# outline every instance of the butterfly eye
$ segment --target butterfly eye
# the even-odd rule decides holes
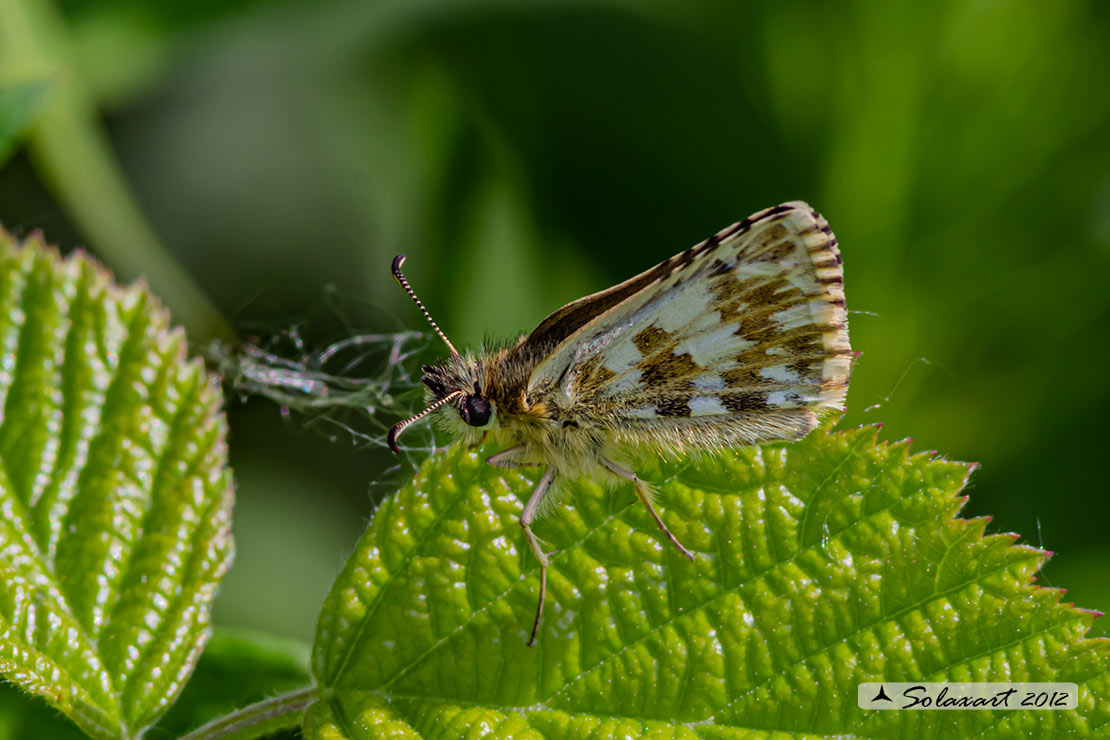
[[[477,395],[467,395],[464,400],[459,411],[461,417],[468,425],[476,427],[481,427],[487,424],[490,418],[492,409],[490,403],[485,399]]]

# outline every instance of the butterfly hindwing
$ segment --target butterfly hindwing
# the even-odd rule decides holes
[[[783,410],[819,407],[842,408],[850,363],[841,264],[835,240],[823,218],[804,203],[793,202],[763,211],[624,283],[567,305],[543,322],[525,341],[551,341],[554,327],[575,327],[531,373],[529,391],[551,394],[556,406],[581,409],[617,427],[630,423],[635,427],[723,421]]]

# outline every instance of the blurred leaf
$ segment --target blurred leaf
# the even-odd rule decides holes
[[[161,243],[140,209],[107,137],[99,126],[97,105],[85,84],[82,66],[73,59],[69,30],[52,3],[0,0],[0,64],[8,74],[20,74],[31,80],[53,74],[65,80],[51,104],[36,121],[28,147],[42,179],[97,251],[130,279],[141,276],[150,282],[160,297],[175,309],[175,319],[193,333],[194,339],[229,338],[232,334],[223,317]]]
[[[1110,708],[1098,698],[1110,690],[1110,642],[1084,639],[1094,615],[1059,603],[1059,591],[1029,585],[1046,554],[1003,535],[983,536],[986,520],[955,519],[970,466],[908,453],[908,443],[878,444],[874,427],[833,434],[818,430],[800,443],[726,452],[697,463],[647,461],[641,471],[659,485],[668,527],[701,557],[691,564],[666,542],[625,486],[608,494],[587,479],[570,486],[578,504],[539,523],[538,534],[560,553],[553,559],[548,605],[537,648],[525,647],[536,597],[537,569],[517,526],[520,504],[537,477],[487,466],[482,452],[457,447],[425,464],[413,482],[383,504],[323,606],[312,669],[324,693],[305,715],[305,735],[316,738],[495,736],[521,738],[739,737],[756,730],[816,736],[905,737],[905,715],[857,709],[856,684],[876,680],[1071,680],[1083,686],[1078,712],[925,712],[914,715],[913,736],[955,738],[1106,734]]]
[[[0,504],[4,511],[0,528],[0,668],[7,679],[46,699],[94,738],[134,737],[169,707],[194,665],[208,636],[210,603],[231,558],[230,519],[232,496],[219,391],[197,362],[186,362],[183,332],[170,329],[168,315],[142,286],[119,289],[105,272],[82,255],[63,260],[34,237],[22,246],[0,231],[0,344],[3,362],[0,378]]]
[[[144,94],[152,94],[166,73],[175,47],[174,40],[136,14],[101,4],[99,11],[71,26],[72,54],[82,72],[82,77],[91,95],[102,109],[118,108]]]
[[[181,697],[156,728],[156,733],[178,738],[186,732],[235,709],[277,694],[306,686],[312,681],[308,671],[309,645],[256,632],[217,627]]]
[[[58,5],[68,16],[81,20],[101,14],[122,18],[128,15],[134,23],[144,23],[154,28],[161,28],[166,33],[188,30],[196,26],[243,14],[253,7],[264,5],[266,0],[201,0],[197,2],[178,2],[152,3],[141,0],[60,0]]]
[[[0,86],[0,166],[4,163],[15,148],[16,143],[25,130],[29,127],[46,100],[48,87],[46,82],[39,81],[27,83]]]

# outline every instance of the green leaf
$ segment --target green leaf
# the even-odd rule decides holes
[[[10,681],[47,700],[93,738],[134,737],[165,712],[187,678],[208,636],[211,600],[232,556],[230,521],[232,495],[219,390],[196,361],[187,362],[183,332],[170,329],[167,314],[142,286],[119,289],[103,270],[81,255],[62,260],[35,237],[22,246],[0,231],[0,572],[0,671]]]
[[[558,553],[550,573],[548,603],[536,648],[526,648],[538,585],[537,568],[515,519],[538,474],[495,469],[482,461],[493,449],[474,451],[456,447],[426,463],[413,482],[383,503],[323,606],[312,660],[321,698],[307,712],[304,729],[311,738],[602,738],[931,737],[1107,736],[1110,726],[1110,642],[1084,639],[1095,615],[1059,602],[1059,592],[1029,584],[1046,553],[1013,543],[1014,535],[984,535],[985,520],[955,519],[970,466],[908,452],[908,443],[878,443],[874,427],[832,434],[820,429],[801,442],[731,451],[696,462],[645,461],[638,469],[658,486],[666,524],[699,558],[690,563],[665,541],[626,485],[607,492],[585,479],[573,484],[574,503],[540,521],[535,531]],[[966,680],[1074,681],[1081,686],[1080,710],[1070,712],[865,712],[856,706],[859,681]]]
[[[40,81],[20,84],[0,85],[0,164],[3,164],[14,149],[19,138],[30,125],[46,100],[48,84]]]
[[[214,718],[228,714],[239,706],[303,687],[311,683],[307,668],[309,649],[307,644],[244,630],[224,628],[217,626],[184,690],[171,709],[145,736],[152,738],[178,737]],[[0,740],[11,738],[48,738],[55,740],[86,737],[74,725],[40,699],[28,696],[13,686],[0,684]]]

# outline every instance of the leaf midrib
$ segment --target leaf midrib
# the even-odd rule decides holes
[[[39,305],[28,306],[28,301],[33,300],[41,294],[52,295],[64,281],[64,274],[44,264],[32,253],[25,248],[14,252],[14,260],[22,269],[17,274],[22,280],[17,294],[13,292],[6,295],[8,305],[18,305],[25,319],[22,324],[15,328],[17,352],[0,416],[0,425],[6,422],[11,404],[28,403],[24,396],[11,393],[28,371],[30,349],[40,340],[48,351],[51,345],[48,337],[43,337],[45,326],[53,326],[54,322],[34,322],[30,318],[48,313],[53,319],[59,319],[50,302],[40,297]],[[34,509],[25,498],[15,490],[11,469],[4,455],[0,453],[0,464],[3,468],[3,476],[7,484],[4,488],[12,505],[19,509],[21,519],[27,525],[23,530],[30,535],[21,539],[41,572],[52,579],[55,591],[60,598],[52,604],[64,611],[77,635],[84,645],[83,650],[98,656],[98,665],[107,681],[113,711],[118,713],[119,693],[99,657],[96,643],[72,610],[70,602],[55,569],[55,561],[47,556],[34,534],[37,530]],[[19,643],[25,645],[64,673],[74,686],[80,686],[83,693],[89,689],[77,680],[73,672],[62,667],[54,656],[46,655],[35,645],[20,639]],[[93,721],[92,726],[110,732],[114,729]]]

